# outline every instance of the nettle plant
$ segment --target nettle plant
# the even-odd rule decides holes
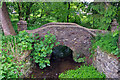
[[[56,42],[56,38],[55,35],[54,35],[49,32],[47,32],[48,34],[44,36],[44,38],[39,39],[39,36],[37,34],[35,35],[36,37],[35,36],[36,40],[34,44],[34,48],[31,54],[32,57],[33,55],[33,60],[37,63],[38,63],[40,68],[42,69],[46,67],[47,66],[45,65],[50,66],[50,62],[48,56],[50,56],[51,52],[52,54],[52,49],[53,47],[58,45],[59,43],[60,42]]]
[[[0,76],[0,78],[6,79],[11,78],[17,78],[21,76],[22,74],[22,72],[20,71],[24,66],[24,60],[20,60],[22,59],[20,58],[26,54],[24,52],[28,50],[32,50],[33,48],[32,49],[32,44],[34,41],[34,37],[32,37],[32,34],[29,34],[25,31],[20,31],[18,35],[14,36],[11,35],[5,36],[2,37],[2,50],[1,57],[0,57],[2,61],[0,63],[1,67],[0,68],[1,68],[1,72],[2,72]]]

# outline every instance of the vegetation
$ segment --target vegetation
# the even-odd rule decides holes
[[[111,23],[114,18],[116,19],[120,26],[120,2],[115,2],[109,3],[105,2],[99,3],[101,2],[90,2],[92,3],[84,2],[58,2],[60,3],[54,2],[8,2],[4,3],[0,2],[0,7],[3,6],[1,11],[0,14],[3,12],[6,14],[2,15],[1,20],[4,20],[2,24],[2,29],[3,27],[4,34],[2,38],[2,51],[0,54],[0,79],[19,78],[22,74],[20,70],[24,67],[24,61],[20,60],[20,57],[23,56],[25,51],[32,51],[31,56],[32,56],[32,60],[39,64],[40,68],[42,69],[46,67],[46,66],[50,66],[49,56],[52,52],[52,48],[60,43],[56,41],[56,37],[52,34],[50,34],[50,32],[42,38],[39,37],[38,34],[29,34],[25,31],[18,32],[17,29],[17,22],[21,19],[19,18],[23,17],[23,19],[27,21],[28,25],[27,30],[32,30],[38,28],[43,25],[50,22],[67,22],[76,23],[80,25],[91,29],[95,29],[106,30],[110,31],[111,27]],[[120,57],[118,46],[118,41],[119,31],[116,31],[113,33],[110,32],[106,34],[98,34],[92,41],[92,46],[91,53],[94,53],[95,49],[99,47],[104,51],[111,54],[115,55],[118,57]],[[100,73],[92,66],[83,66],[75,70],[70,70],[60,74],[59,77],[60,79],[67,78],[105,78],[105,75]],[[74,61],[78,62],[84,62],[86,57],[82,57],[77,60]],[[18,33],[17,34],[17,35],[14,34]],[[7,4],[7,9],[6,7]],[[9,17],[8,15],[9,12]],[[10,16],[10,21],[9,19]],[[12,21],[12,26],[11,24]],[[9,36],[4,36],[7,35]]]
[[[81,58],[75,59],[77,58],[73,59],[76,61],[74,62],[82,63],[80,62],[85,62],[85,57]]]
[[[24,52],[28,50],[32,50],[32,43],[34,39],[33,40],[32,34],[28,34],[27,32],[23,31],[21,31],[18,35],[14,36],[10,35],[6,36],[3,36],[2,41],[2,52],[0,58],[0,70],[1,74],[0,75],[0,79],[3,79],[16,78],[20,77],[22,74],[21,70],[24,66],[24,60],[19,59],[26,54]]]
[[[35,29],[47,23],[52,22],[69,22],[76,23],[85,27],[89,28],[105,30],[110,30],[111,25],[110,24],[115,17],[119,23],[120,21],[119,17],[120,15],[116,13],[119,13],[119,2],[113,3],[115,2],[111,3],[97,2],[86,3],[88,2],[82,3],[83,2],[78,3],[72,2],[58,2],[60,3],[53,2],[49,3],[41,2],[37,3],[31,2],[32,3],[26,2],[20,2],[22,3],[14,2],[10,2],[6,4],[8,5],[7,6],[9,11],[9,13],[11,17],[11,21],[12,19],[17,20],[19,20],[19,17],[23,17],[25,21],[26,19],[28,23],[28,29],[30,30]],[[14,11],[16,11],[16,13],[11,13]],[[29,11],[28,9],[27,7],[29,7]],[[16,18],[14,17],[15,15],[16,17]]]
[[[92,66],[84,66],[86,65],[82,66],[79,68],[75,70],[69,70],[60,74],[59,77],[60,80],[62,80],[70,78],[74,78],[78,79],[83,78],[100,78],[105,79],[106,75],[105,77],[105,74],[99,72]]]
[[[92,44],[93,54],[95,50],[97,47],[101,47],[99,48],[106,52],[110,54],[117,55],[115,56],[120,57],[118,46],[118,40],[119,34],[115,32],[114,33],[110,32],[109,32],[105,34],[99,34],[92,40]]]
[[[17,62],[17,64],[13,62],[13,58],[14,59],[12,55],[11,56],[6,54],[7,55],[2,55],[2,57],[0,57],[0,80],[3,79],[17,78],[18,78],[22,75],[22,71],[21,73],[20,71],[23,66],[19,66]]]
[[[46,58],[48,55],[52,53],[52,47],[53,49],[54,45],[58,45],[59,43],[60,42],[56,42],[56,39],[54,35],[49,33],[48,31],[48,35],[45,35],[45,38],[37,39],[40,37],[38,36],[32,37],[35,35],[31,34],[33,33],[29,34],[24,30],[25,31],[20,31],[18,35],[14,36],[10,35],[6,36],[3,36],[2,45],[2,54],[0,58],[0,66],[1,64],[0,69],[1,73],[0,78],[1,79],[17,78],[21,76],[22,74],[22,72],[20,71],[24,66],[24,60],[21,60],[20,58],[25,55],[24,52],[29,50],[33,50],[31,54],[36,63],[39,63],[40,68],[43,69],[46,65],[46,63],[48,67],[49,65],[50,67],[50,63],[49,59]],[[34,44],[34,45],[31,44],[35,43]]]
[[[46,34],[45,37],[40,39],[39,38],[38,40],[39,36],[36,36],[36,39],[34,44],[34,48],[31,54],[32,57],[33,55],[33,58],[37,64],[38,62],[41,69],[42,69],[46,67],[47,66],[45,65],[50,66],[50,62],[48,57],[47,59],[48,55],[50,57],[51,52],[52,54],[52,48],[60,43],[58,42],[56,42],[56,38],[55,35],[51,34],[50,33],[49,31],[47,36]]]
[[[102,3],[91,3],[89,7],[90,7],[91,10],[92,8],[93,15],[88,18],[92,20],[91,24],[93,25],[90,25],[94,28],[104,30],[108,30],[111,26],[111,24],[110,24],[115,17],[117,12],[117,7],[115,6],[111,3],[112,4]]]

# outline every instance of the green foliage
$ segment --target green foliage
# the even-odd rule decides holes
[[[14,20],[15,17],[14,16],[18,17],[18,19],[21,17],[23,17],[25,21],[26,20],[28,23],[28,29],[30,30],[35,29],[47,23],[52,22],[72,22],[80,24],[81,23],[81,19],[83,15],[81,14],[80,9],[85,7],[85,4],[81,3],[65,2],[50,2],[52,3],[39,2],[33,3],[35,2],[21,2],[23,3],[19,2],[21,3],[15,2],[7,2],[7,6],[10,16],[11,16],[11,20]],[[11,13],[14,11],[16,11],[16,13]],[[78,12],[79,14],[76,13]],[[16,27],[15,29],[17,30]],[[20,7],[19,5],[20,3]]]
[[[118,41],[118,37],[119,35],[115,33],[117,32],[111,33],[113,32],[109,32],[105,34],[99,34],[95,37],[96,38],[92,40],[92,49],[94,49],[91,51],[95,52],[93,51],[94,50],[98,47],[99,46],[102,50],[107,52],[108,53],[116,55],[119,57],[120,56],[118,47],[117,43]]]
[[[51,35],[49,31],[47,36],[46,34],[45,37],[40,39],[38,38],[40,37],[32,34],[33,33],[29,34],[24,30],[25,31],[20,31],[18,35],[14,36],[10,35],[6,36],[3,36],[2,41],[2,53],[0,59],[0,79],[19,78],[17,77],[21,77],[19,76],[23,75],[21,71],[21,70],[24,66],[24,60],[21,60],[21,57],[25,55],[25,51],[33,50],[31,54],[32,56],[33,54],[33,58],[37,64],[38,62],[41,69],[42,68],[43,70],[44,66],[45,68],[47,63],[47,66],[51,66],[50,65],[50,61],[46,57],[52,53],[52,49],[54,46],[59,44],[59,42],[56,42],[56,38],[52,33]],[[31,44],[35,43],[34,44],[34,45]]]
[[[33,49],[32,46],[33,41],[34,43],[34,38],[32,33],[28,34],[30,33],[28,33],[24,30],[25,31],[20,31],[18,35],[18,45],[23,47],[21,48],[24,50],[32,50]]]
[[[21,76],[22,74],[22,72],[20,72],[20,69],[24,67],[16,64],[18,64],[20,63],[15,64],[17,63],[15,63],[11,61],[15,58],[11,55],[3,54],[4,55],[0,56],[0,80],[3,80],[13,78],[17,78]]]
[[[24,52],[28,50],[32,50],[32,44],[34,40],[34,36],[33,38],[32,34],[29,34],[25,31],[20,31],[18,35],[14,36],[11,35],[5,36],[2,37],[2,53],[0,55],[1,55],[0,60],[0,66],[1,64],[0,69],[2,70],[0,70],[1,72],[0,79],[16,78],[20,77],[22,74],[22,72],[20,71],[24,66],[24,61],[20,59],[22,58],[21,57],[25,55]]]
[[[7,2],[7,5],[9,13],[11,17],[11,19],[14,19],[14,16],[19,17],[17,18],[23,17],[28,23],[28,29],[30,30],[38,28],[43,25],[50,22],[69,22],[76,23],[83,26],[88,28],[101,29],[106,30],[110,28],[111,26],[110,24],[115,17],[119,23],[120,21],[120,6],[119,4],[120,2],[110,3],[108,3],[108,6],[106,2],[101,3],[93,2],[89,3],[85,2],[86,3],[80,2],[58,2],[52,2],[48,3],[42,2],[20,2],[20,6],[19,7],[19,2]],[[12,14],[13,10],[17,11],[15,12],[17,13]],[[92,13],[92,15],[87,15],[88,13]],[[17,30],[16,27],[15,29]]]
[[[92,66],[84,66],[86,65],[82,66],[79,68],[75,70],[69,70],[65,72],[60,74],[59,77],[60,80],[62,80],[70,78],[75,78],[77,79],[80,78],[78,79],[83,78],[100,78],[105,79],[106,75],[105,77],[105,74],[99,72]]]
[[[77,58],[73,59],[76,61],[74,62],[82,63],[80,62],[85,62],[85,57],[81,58],[75,59]]]
[[[110,27],[111,27],[110,23],[112,22],[113,18],[115,18],[117,10],[116,6],[114,6],[109,3],[109,5],[107,5],[104,3],[91,3],[91,5],[89,6],[92,10],[93,16],[92,14],[89,18],[91,22],[92,21],[91,23],[93,28],[98,28],[99,29],[106,30]]]
[[[10,35],[6,36],[3,36],[2,41],[3,45],[3,49],[6,50],[8,51],[6,52],[17,54],[18,53],[19,55],[20,51],[22,51],[20,52],[28,50],[32,50],[32,43],[34,42],[34,38],[32,34],[33,33],[29,34],[24,30],[25,31],[20,31],[18,35],[14,36]]]
[[[0,3],[0,8],[2,8],[2,6],[3,0],[1,0]]]
[[[44,17],[40,18],[31,18],[29,21],[28,25],[27,30],[31,30],[39,28],[41,26],[50,22],[57,22],[57,20],[53,17]]]
[[[56,38],[55,35],[54,35],[49,32],[48,31],[48,35],[45,35],[44,38],[42,38],[38,40],[39,36],[36,36],[36,40],[37,40],[34,44],[34,49],[31,54],[33,56],[33,60],[34,59],[36,63],[39,63],[39,67],[42,69],[46,67],[47,66],[45,65],[50,66],[50,62],[48,58],[47,59],[48,55],[50,55],[52,53],[52,49],[54,46],[59,44],[59,42],[56,42]]]

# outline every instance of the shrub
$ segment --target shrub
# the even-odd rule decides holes
[[[0,66],[0,79],[19,78],[17,77],[21,77],[19,76],[23,75],[21,71],[21,70],[24,66],[24,60],[21,60],[21,56],[22,58],[25,54],[23,53],[26,51],[33,50],[31,55],[32,55],[34,60],[35,60],[36,63],[39,63],[40,68],[42,69],[47,66],[46,65],[46,63],[49,67],[50,63],[49,59],[46,58],[48,55],[52,53],[52,49],[54,46],[59,44],[59,42],[56,42],[56,39],[54,35],[49,33],[48,31],[48,35],[45,35],[45,37],[40,39],[38,38],[40,37],[32,34],[33,33],[29,34],[24,30],[25,31],[20,31],[18,35],[14,36],[11,35],[5,36],[2,37],[2,53],[0,55],[0,61],[1,59]],[[34,42],[34,46],[33,44]]]
[[[98,45],[103,51],[107,51],[106,52],[111,54],[116,55],[119,57],[120,57],[118,46],[117,43],[118,45],[117,41],[118,43],[118,34],[110,32],[109,32],[105,34],[99,34],[95,37],[96,38],[92,40],[92,48],[94,51],[97,47]]]
[[[47,66],[45,65],[50,66],[50,62],[48,58],[47,57],[52,53],[52,49],[54,46],[59,44],[59,42],[56,42],[56,38],[55,35],[51,34],[50,33],[49,31],[47,36],[46,34],[44,37],[45,38],[37,39],[38,38],[40,37],[38,36],[36,36],[36,41],[34,44],[34,49],[31,54],[32,57],[33,55],[33,59],[34,59],[36,63],[39,63],[39,67],[42,69],[46,67]]]
[[[69,70],[60,74],[59,77],[60,80],[71,78],[103,78],[104,79],[106,77],[105,74],[99,72],[92,66],[84,66],[86,65],[82,66],[79,68],[75,70]]]
[[[17,78],[21,76],[22,74],[22,72],[20,70],[24,67],[23,64],[24,66],[24,61],[20,59],[20,58],[26,54],[22,53],[28,50],[32,50],[32,44],[34,41],[34,37],[33,39],[32,34],[29,34],[25,31],[20,31],[18,35],[14,36],[11,35],[5,36],[2,37],[2,53],[0,55],[0,72],[1,70],[0,79],[2,79]]]
[[[0,80],[2,79],[5,80],[3,79],[17,78],[21,76],[22,74],[22,72],[20,72],[20,69],[24,66],[20,65],[22,66],[17,65],[20,63],[15,64],[17,63],[12,62],[13,58],[13,56],[11,55],[8,56],[7,54],[5,55],[0,56]]]

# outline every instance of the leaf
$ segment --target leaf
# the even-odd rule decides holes
[[[29,33],[31,34],[28,36],[32,37],[33,35],[33,33]]]
[[[45,38],[49,37],[47,36],[49,35],[45,35]]]
[[[50,46],[51,50],[54,46],[54,44],[51,44]]]
[[[50,66],[50,64],[47,64],[47,66]]]
[[[39,61],[37,60],[34,61],[37,63],[39,63]]]
[[[117,29],[113,34],[113,38],[114,37],[119,33]]]
[[[56,45],[59,45],[60,43],[61,42],[57,42]]]
[[[46,32],[49,34],[50,34],[50,31]]]

